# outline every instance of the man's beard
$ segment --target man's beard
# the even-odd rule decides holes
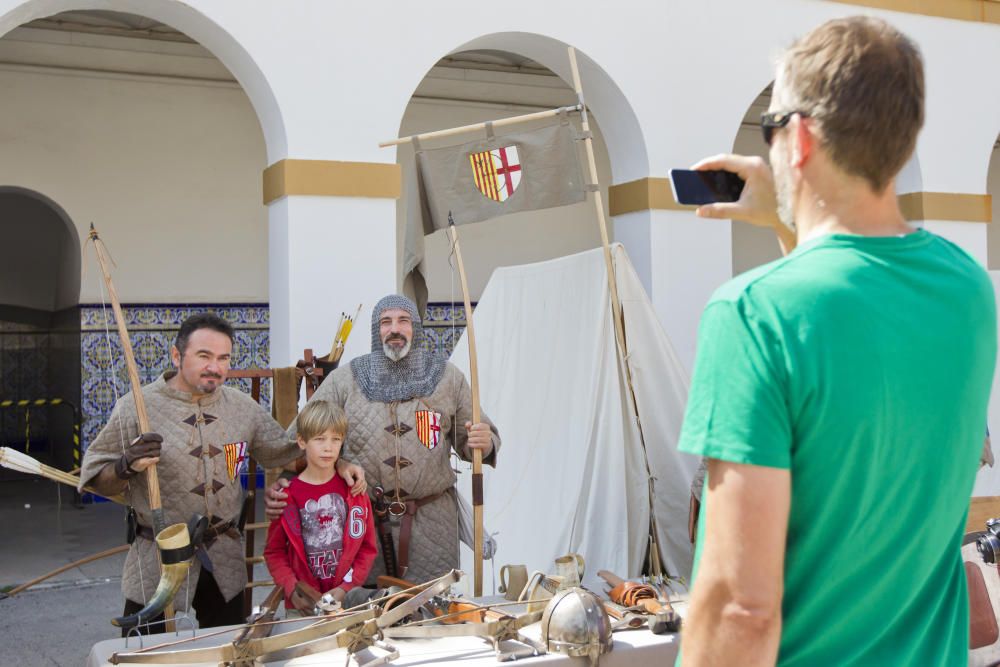
[[[198,391],[204,394],[208,394],[212,393],[222,385],[222,378],[220,375],[212,374],[208,374],[201,377],[198,387]],[[210,379],[217,379],[217,384],[210,384],[206,381]]]
[[[407,340],[402,336],[395,336],[391,335],[383,341],[383,351],[386,357],[394,362],[398,362],[407,356],[411,348],[411,341]],[[402,340],[406,342],[402,347],[396,347],[388,343],[392,340]]]

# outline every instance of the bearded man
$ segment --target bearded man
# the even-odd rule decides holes
[[[187,578],[195,588],[192,599],[185,580],[174,599],[174,606],[183,611],[191,601],[201,628],[243,623],[243,599],[247,577],[239,521],[244,498],[239,475],[240,464],[250,455],[267,468],[285,465],[299,456],[298,446],[258,403],[237,389],[223,386],[229,369],[234,334],[230,323],[211,313],[199,313],[188,318],[182,323],[170,356],[174,367],[142,390],[149,414],[151,433],[139,433],[133,393],[122,395],[104,428],[86,450],[82,464],[80,488],[88,484],[107,497],[124,492],[130,505],[134,537],[125,562],[121,588],[126,599],[124,616],[140,611],[158,586],[160,568],[146,483],[135,475],[156,464],[166,525],[186,522],[196,513],[208,517],[210,523]],[[363,472],[356,466],[341,465],[338,470],[356,494],[364,490]],[[151,625],[162,619],[162,615],[149,621]]]
[[[457,479],[450,460],[452,450],[465,460],[472,461],[474,448],[483,451],[483,462],[494,466],[500,439],[495,426],[483,415],[481,423],[471,424],[472,406],[470,387],[460,369],[428,350],[416,304],[401,295],[389,295],[377,303],[372,314],[372,353],[353,359],[349,366],[334,370],[313,396],[313,400],[325,400],[343,407],[350,423],[340,458],[361,465],[373,495],[379,527],[381,558],[376,560],[368,580],[385,573],[422,583],[459,566],[459,503],[455,487]],[[287,496],[279,490],[288,483],[282,479],[268,490],[268,517],[281,513]],[[295,436],[294,422],[288,433]]]

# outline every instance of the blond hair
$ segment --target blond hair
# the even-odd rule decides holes
[[[855,16],[828,21],[795,42],[781,59],[779,65],[789,108],[815,120],[819,127],[820,139],[836,165],[848,174],[864,179],[876,193],[881,193],[912,155],[918,134],[924,122],[924,74],[920,52],[915,43],[883,20],[869,17]]]
[[[346,436],[348,425],[348,421],[344,410],[338,405],[322,400],[311,400],[296,417],[296,425],[298,437],[307,442],[312,438],[322,434],[331,429],[336,433],[342,436]]]

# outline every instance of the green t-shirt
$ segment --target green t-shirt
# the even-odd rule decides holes
[[[788,256],[737,277],[716,291],[702,315],[696,360],[680,445],[682,451],[736,463],[790,469],[791,501],[786,550],[779,665],[959,665],[967,662],[969,628],[967,592],[959,548],[982,443],[997,347],[995,304],[991,282],[983,269],[957,246],[922,230],[902,237],[826,236],[803,245]]]

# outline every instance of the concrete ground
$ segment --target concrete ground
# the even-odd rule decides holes
[[[71,569],[16,596],[0,599],[0,665],[56,665],[60,666],[83,665],[93,643],[120,635],[109,619],[122,613],[123,599],[120,589],[120,575],[126,554],[122,553]],[[0,590],[5,590],[87,556],[125,543],[124,508],[112,503],[87,504],[80,510],[64,497],[61,501],[55,483],[40,479],[0,482],[0,530],[4,531],[0,545]],[[269,587],[254,588],[255,603],[266,597]],[[254,579],[270,579],[263,565],[257,565]],[[262,552],[263,532],[258,531],[258,553]],[[262,494],[258,494],[258,516],[262,516]]]

